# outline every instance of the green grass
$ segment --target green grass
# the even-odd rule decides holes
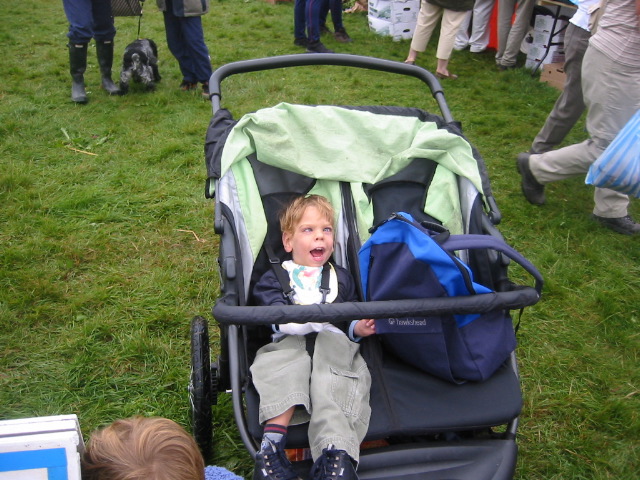
[[[167,416],[188,427],[189,321],[196,314],[208,316],[219,290],[211,202],[204,199],[203,143],[212,109],[198,95],[179,91],[180,72],[166,45],[161,15],[150,0],[145,6],[141,34],[158,42],[162,80],[154,94],[135,90],[125,97],[109,97],[99,89],[99,75],[92,46],[86,78],[91,102],[84,106],[71,103],[66,40],[67,25],[61,3],[46,0],[0,1],[2,61],[0,65],[0,401],[0,418],[77,413],[85,434],[117,418],[137,414]],[[640,251],[638,239],[614,234],[591,222],[592,190],[579,178],[548,186],[548,204],[538,209],[523,200],[513,162],[517,153],[527,149],[558,94],[523,70],[496,72],[491,54],[454,53],[450,66],[461,78],[443,83],[450,108],[487,163],[495,196],[504,216],[500,231],[542,271],[546,281],[543,300],[524,313],[518,348],[525,403],[519,431],[518,479],[633,479],[640,468],[640,379],[638,371],[640,312]],[[329,67],[294,69],[233,77],[223,82],[223,103],[235,116],[282,101],[301,103],[409,105],[434,110],[433,101],[418,80]],[[293,53],[292,3],[270,4],[257,0],[213,0],[211,13],[202,18],[214,68],[235,60]],[[327,39],[328,46],[338,51],[403,61],[410,44],[370,34],[364,14],[345,15],[346,28],[355,41],[347,46]],[[252,463],[237,434],[228,397],[223,394],[216,412],[216,452],[213,461],[247,476]],[[117,18],[116,52],[137,37],[137,18]],[[417,63],[434,70],[435,39]],[[582,120],[565,143],[579,142],[586,137]],[[632,202],[630,213],[640,219],[638,200]]]

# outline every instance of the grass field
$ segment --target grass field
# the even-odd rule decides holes
[[[92,44],[86,80],[91,102],[84,106],[71,103],[65,18],[61,2],[48,0],[0,1],[0,44],[5,57],[0,64],[0,403],[0,419],[77,413],[85,434],[117,418],[138,414],[167,416],[188,427],[189,321],[196,314],[209,316],[219,288],[215,262],[217,243],[212,224],[212,204],[204,198],[204,136],[211,114],[211,106],[195,93],[178,91],[180,72],[166,45],[162,17],[151,0],[146,2],[140,34],[158,42],[162,81],[154,94],[135,90],[125,97],[108,97],[99,87],[99,74]],[[461,78],[442,82],[452,113],[487,162],[494,193],[504,218],[500,228],[507,241],[528,257],[546,277],[542,302],[524,311],[518,349],[525,403],[519,431],[518,479],[634,479],[640,469],[640,377],[638,368],[640,313],[640,239],[619,235],[599,227],[590,218],[593,190],[580,178],[549,185],[545,207],[532,207],[521,196],[514,156],[527,149],[559,93],[523,70],[496,72],[491,53],[475,54],[455,51],[449,68]],[[235,116],[282,101],[309,104],[390,104],[435,109],[430,96],[416,80],[326,67],[232,77],[223,83],[223,103]],[[258,0],[212,0],[212,12],[202,18],[214,68],[231,61],[299,52],[292,42],[292,3],[271,4]],[[403,61],[410,44],[369,33],[365,14],[347,14],[344,23],[355,42],[345,45],[328,38],[327,46],[341,52]],[[212,462],[249,476],[252,461],[242,446],[225,395],[216,411],[216,452]],[[116,58],[137,35],[137,18],[117,18]],[[417,64],[434,71],[435,39]],[[565,143],[581,142],[586,136],[582,120]],[[634,200],[629,213],[640,219],[639,202]]]

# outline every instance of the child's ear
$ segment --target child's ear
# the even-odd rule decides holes
[[[282,241],[284,248],[287,253],[291,253],[292,249],[291,238],[291,234],[286,232],[283,232],[282,237]]]

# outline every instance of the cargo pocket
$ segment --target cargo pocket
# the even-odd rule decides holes
[[[367,366],[363,364],[357,372],[342,370],[330,366],[331,376],[331,395],[333,400],[341,409],[346,416],[353,417],[359,417],[363,412],[363,405],[368,406],[371,381]]]

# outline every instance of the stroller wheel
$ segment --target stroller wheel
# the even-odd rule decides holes
[[[217,395],[217,385],[213,385],[210,358],[209,340],[207,320],[196,315],[191,322],[191,371],[189,387],[189,391],[192,413],[192,433],[205,459],[209,456],[212,448],[213,436],[213,426],[212,413],[213,397]]]

